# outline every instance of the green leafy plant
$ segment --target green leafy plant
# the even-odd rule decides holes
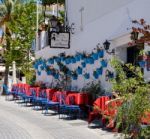
[[[126,73],[123,69],[123,63],[119,60],[115,58],[114,57],[111,61],[112,68],[113,67],[116,71],[116,78],[112,79],[112,86],[114,91],[116,91],[120,92],[120,98],[121,96],[124,102],[122,106],[118,109],[117,120],[117,126],[120,127],[124,134],[125,132],[125,137],[127,137],[127,135],[132,135],[132,138],[141,138],[141,136],[147,137],[146,136],[145,132],[143,132],[143,129],[141,125],[141,118],[145,116],[145,112],[148,112],[150,108],[150,102],[149,104],[150,94],[149,89],[150,85],[145,83],[143,77],[143,75],[140,68],[136,66],[134,66],[130,64],[126,64],[126,67],[135,75],[130,77],[127,77]]]
[[[94,100],[99,96],[101,96],[105,94],[103,89],[101,85],[101,82],[99,81],[97,82],[93,81],[88,83],[82,88],[83,93],[84,92],[88,92],[87,93],[91,94],[93,100]]]

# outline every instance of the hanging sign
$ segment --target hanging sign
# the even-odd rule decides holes
[[[50,48],[62,48],[69,49],[70,47],[70,33],[68,32],[63,33],[55,32],[51,32],[50,35]]]

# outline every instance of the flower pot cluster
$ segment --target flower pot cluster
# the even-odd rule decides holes
[[[93,77],[96,79],[98,79],[101,74],[102,76],[103,72],[103,68],[106,68],[108,63],[107,60],[104,59],[104,50],[102,49],[97,49],[97,52],[92,52],[91,54],[87,54],[86,52],[81,53],[77,52],[74,56],[72,55],[67,55],[67,57],[65,53],[62,53],[57,56],[50,57],[50,58],[46,60],[41,58],[36,60],[35,64],[34,62],[34,67],[39,75],[41,75],[41,71],[46,71],[47,75],[52,76],[56,79],[59,79],[59,75],[61,71],[64,67],[59,66],[60,68],[54,70],[58,72],[55,72],[51,69],[49,69],[49,66],[56,67],[58,66],[55,66],[60,64],[60,63],[64,65],[69,69],[70,65],[78,65],[76,69],[73,71],[71,71],[71,70],[66,73],[69,77],[70,76],[73,80],[77,80],[78,79],[78,75],[84,75],[82,76],[86,79],[88,79],[91,77],[90,74],[90,73],[85,72],[84,68],[85,69],[87,65],[92,65],[96,62],[95,61],[99,60],[101,66],[94,71],[93,72]],[[75,70],[75,75],[74,73]]]

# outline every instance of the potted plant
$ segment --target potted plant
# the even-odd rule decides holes
[[[78,66],[77,71],[76,69],[77,74],[82,74],[82,68]]]
[[[107,61],[103,59],[100,61],[100,62],[103,68],[104,66],[104,68],[107,67]]]
[[[81,63],[81,64],[84,69],[86,67],[86,63],[84,62]]]
[[[85,73],[84,76],[85,79],[89,79],[90,78],[90,74],[89,73]]]
[[[97,71],[95,71],[97,70],[93,71],[93,75],[95,79],[98,79],[99,75]]]

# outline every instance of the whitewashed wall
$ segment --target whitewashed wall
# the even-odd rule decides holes
[[[129,35],[124,35],[130,32],[127,28],[132,28],[131,19],[139,19],[144,18],[149,24],[150,22],[150,10],[149,6],[150,4],[150,0],[66,0],[67,4],[68,14],[69,23],[75,23],[75,34],[71,34],[71,48],[67,50],[65,49],[54,49],[47,47],[41,50],[36,52],[36,58],[42,57],[46,59],[54,55],[56,55],[60,53],[65,51],[68,54],[75,54],[76,51],[84,51],[91,52],[96,46],[99,42],[102,45],[105,40],[108,39],[112,40],[111,43],[111,48],[117,48],[117,55],[122,58],[121,59],[125,61],[126,59],[126,50],[125,45],[127,48],[127,44],[130,40]],[[109,82],[106,82],[104,76],[101,77],[102,84],[104,88],[109,88],[110,86]],[[85,84],[84,80],[79,78],[79,80],[72,83],[80,87],[81,87]],[[44,72],[41,76],[37,76],[37,80],[43,80],[48,81],[49,79],[45,74]],[[83,30],[80,29],[81,25],[81,14],[80,9],[82,8],[84,9],[82,14],[83,26]],[[105,54],[105,58],[109,60],[112,56]],[[87,69],[92,71],[94,67],[88,67]],[[149,71],[146,75],[150,75]],[[116,47],[121,47],[120,50]]]

